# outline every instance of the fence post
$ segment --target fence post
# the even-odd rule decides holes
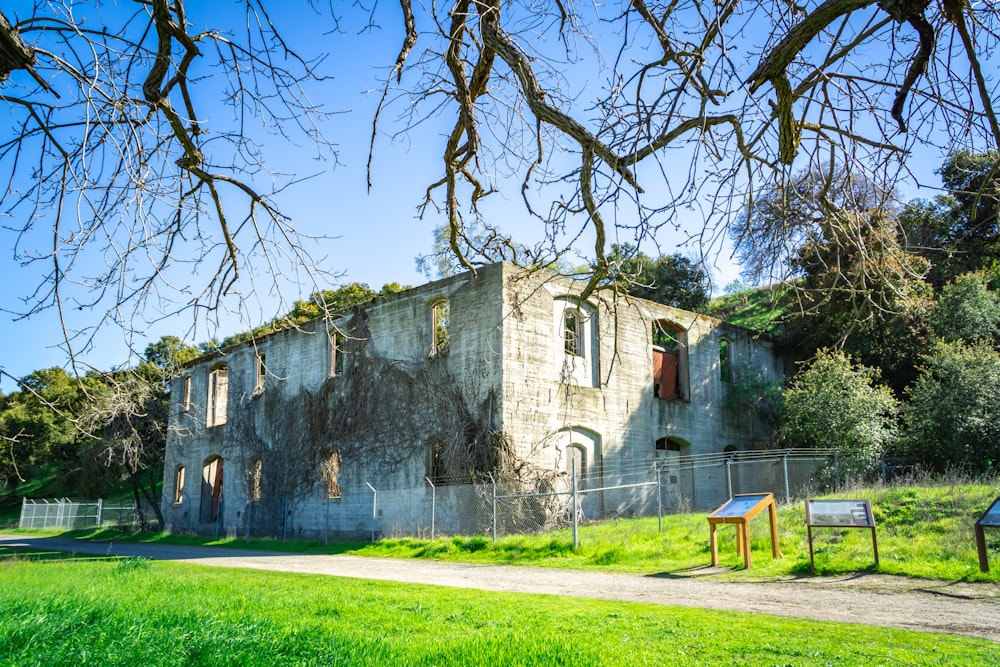
[[[783,457],[783,468],[785,491],[785,499],[786,503],[791,503],[790,494],[789,484],[788,465],[788,459],[791,453],[791,449],[788,449]]]
[[[102,523],[102,519],[103,499],[99,498],[97,501],[97,505],[96,526],[100,527]]]
[[[657,504],[658,532],[662,532],[662,489],[661,485],[662,469],[660,462],[655,463],[656,482]]]
[[[730,499],[733,498],[732,476],[731,471],[731,466],[734,460],[735,454],[733,454],[726,460],[726,472],[728,493]]]
[[[425,476],[425,479],[430,486],[432,490],[431,520],[431,541],[435,540],[435,520],[436,498],[436,487],[430,479],[429,476]]]
[[[491,472],[490,474],[492,486],[492,523],[493,541],[496,542],[497,538],[497,496],[496,481]]]
[[[881,463],[882,477],[883,485],[887,485],[887,472],[886,455],[884,452],[881,457]]]
[[[574,464],[571,471],[572,497],[572,525],[574,549],[578,549],[579,545],[578,526],[578,501],[577,490],[576,467]]]
[[[376,524],[377,514],[377,491],[370,483],[366,482],[366,484],[373,494],[373,503],[372,526],[371,542],[374,543],[375,541]]]
[[[245,542],[249,542],[250,533],[251,527],[251,521],[252,509],[253,505],[251,501],[247,501],[245,513],[246,517]]]
[[[22,503],[21,514],[19,522],[19,529],[25,529],[25,523],[28,497],[22,497]]]

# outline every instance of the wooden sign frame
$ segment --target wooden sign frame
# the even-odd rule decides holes
[[[974,527],[976,539],[979,562],[981,572],[985,573],[989,573],[988,554],[985,537],[985,528],[1000,528],[1000,497],[997,497],[976,522]]]
[[[814,548],[812,529],[816,527],[827,528],[857,528],[870,529],[872,539],[875,567],[879,567],[879,560],[875,522],[871,506],[869,500],[825,500],[809,499],[805,501],[807,531],[809,547],[811,570],[815,575]]]
[[[717,509],[708,517],[712,566],[718,567],[718,545],[716,531],[718,524],[734,524],[736,529],[737,554],[743,556],[745,569],[750,569],[752,560],[749,533],[749,520],[768,509],[773,558],[781,558],[778,537],[778,529],[775,499],[772,493],[759,493],[757,494],[737,494]]]

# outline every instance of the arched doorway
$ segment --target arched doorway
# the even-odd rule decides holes
[[[221,456],[213,455],[206,459],[203,467],[200,518],[201,522],[213,522],[217,520],[220,512],[222,501],[223,478],[224,462]]]

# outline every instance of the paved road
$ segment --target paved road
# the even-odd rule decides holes
[[[212,566],[260,569],[447,586],[483,590],[546,594],[731,610],[974,636],[1000,642],[1000,584],[959,584],[867,574],[833,578],[808,578],[761,582],[717,581],[718,570],[706,568],[680,575],[638,575],[545,568],[479,565],[416,560],[369,558],[346,555],[304,555],[225,548],[79,541],[55,538],[0,534],[0,546],[89,554],[142,557]]]

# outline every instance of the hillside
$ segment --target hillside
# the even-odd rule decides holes
[[[774,333],[779,322],[788,314],[791,301],[788,286],[780,285],[764,286],[713,298],[703,310],[706,314],[732,324],[756,331]]]

